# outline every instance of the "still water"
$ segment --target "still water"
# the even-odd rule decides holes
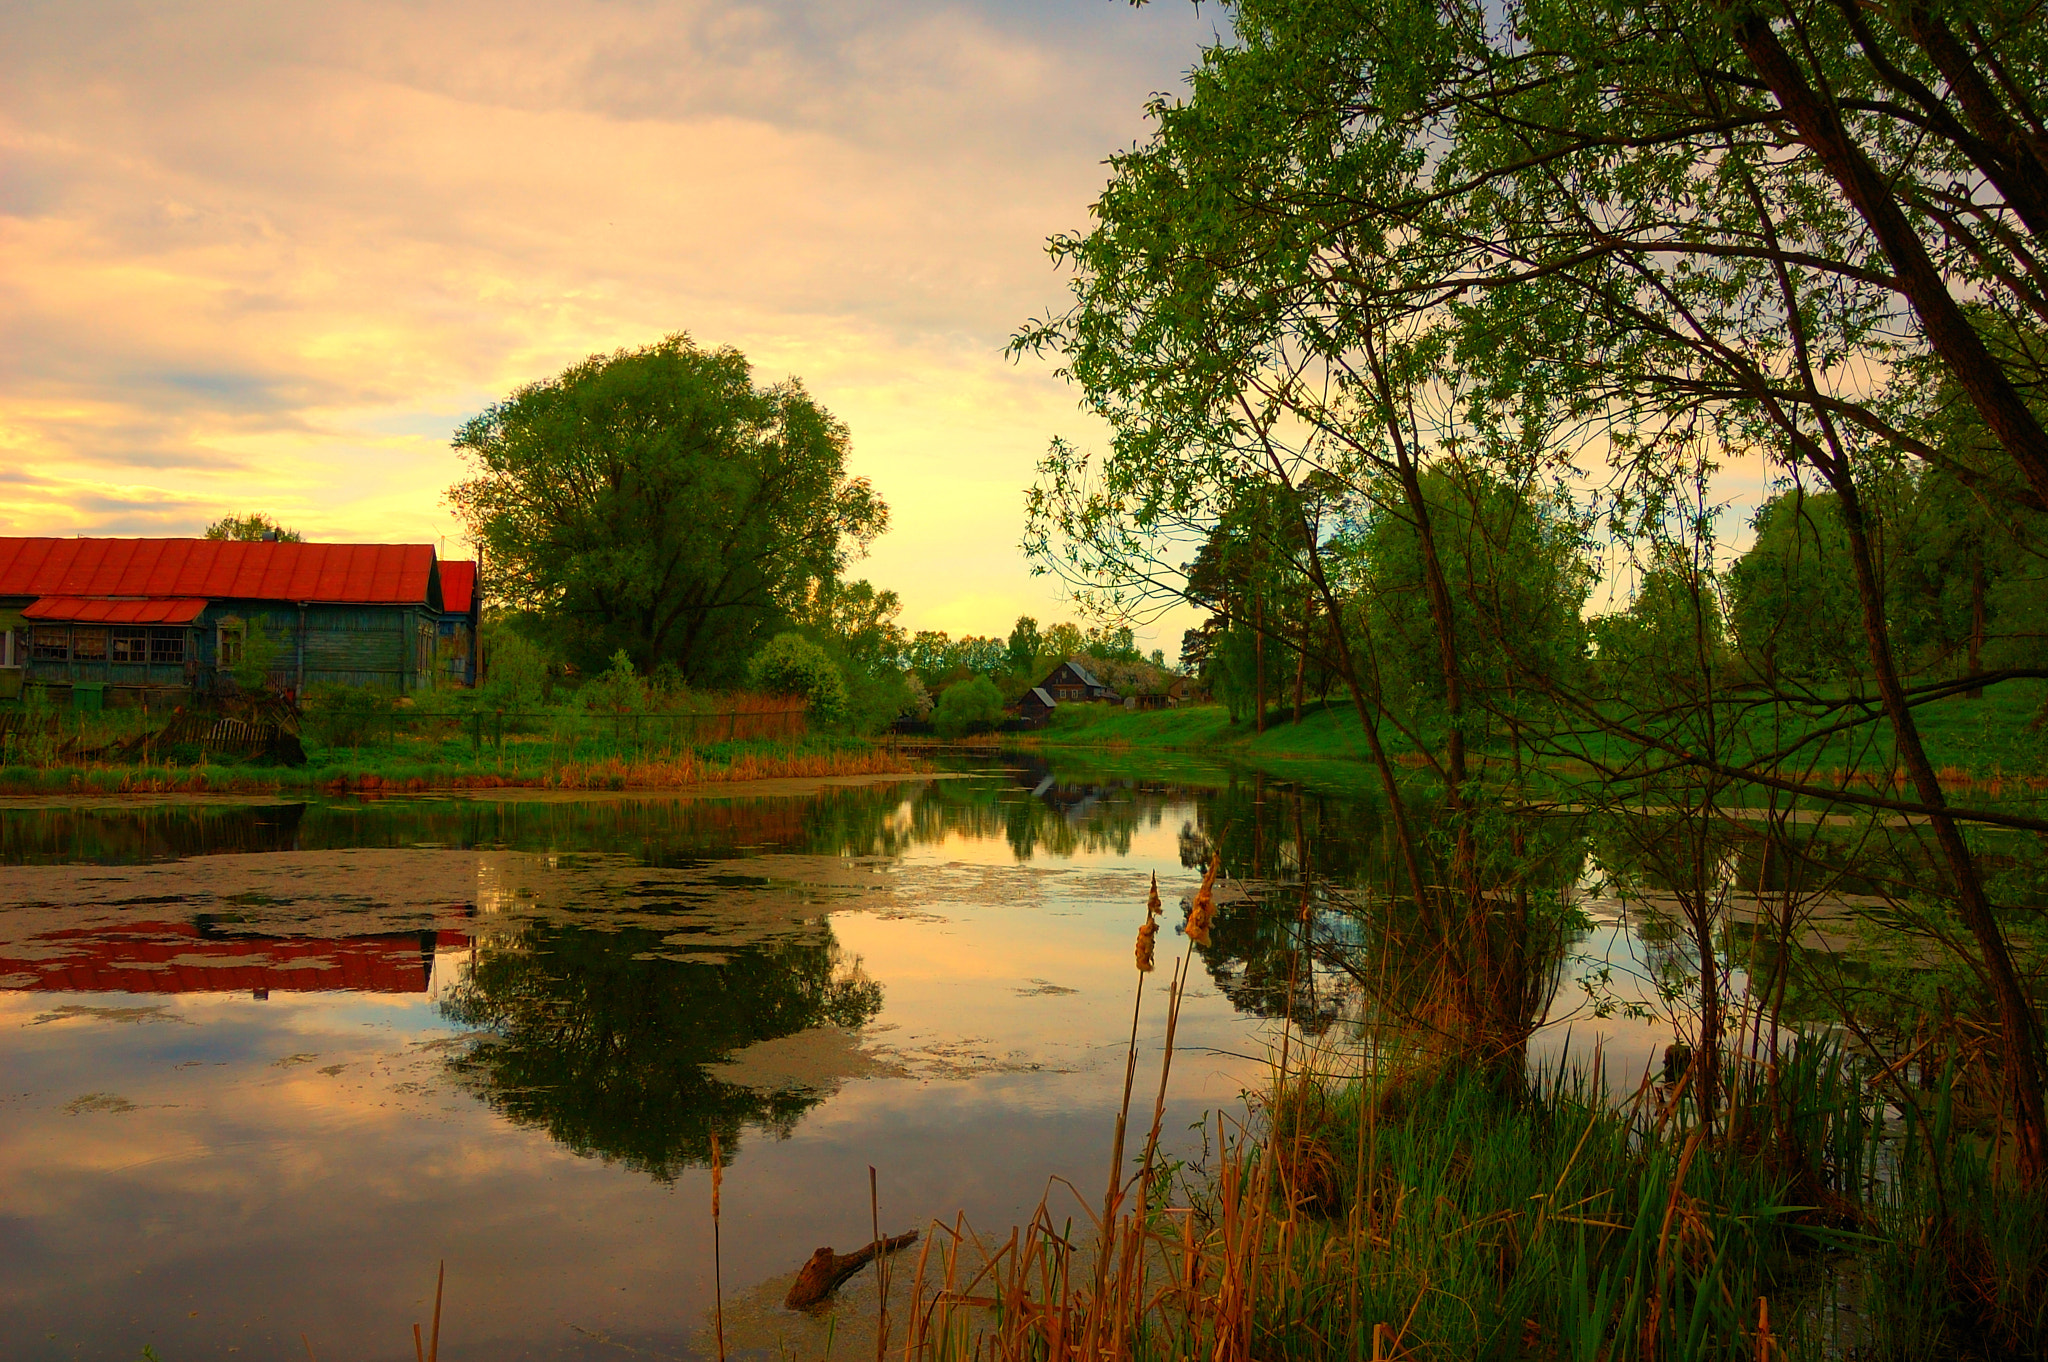
[[[908,780],[829,782],[719,797],[526,798],[0,806],[0,1357],[254,1357],[409,1358],[444,1261],[446,1358],[703,1356],[713,1289],[707,1156],[714,1129],[724,1149],[722,1273],[734,1350],[817,1356],[826,1323],[780,1311],[789,1277],[818,1244],[848,1251],[869,1239],[871,1165],[885,1233],[957,1217],[998,1238],[1047,1197],[1058,1215],[1082,1216],[1055,1178],[1100,1198],[1131,1016],[1133,936],[1153,874],[1169,906],[1192,891],[1213,849],[1232,875],[1213,950],[1198,956],[1179,1027],[1166,1132],[1175,1155],[1201,1159],[1200,1119],[1261,1082],[1286,1016],[1337,1037],[1356,999],[1343,976],[1289,961],[1303,852],[1332,880],[1369,876],[1382,833],[1369,805],[1221,775],[1208,785],[1086,778],[1019,766]],[[1654,1025],[1580,1018],[1571,1046],[1583,1054],[1599,1036],[1637,1067],[1664,1037]],[[1139,1083],[1157,1081],[1165,970],[1149,978]],[[1610,919],[1582,945],[1625,958],[1634,940]],[[872,1285],[857,1279],[839,1309],[873,1311]],[[1537,1059],[1566,1045],[1561,1025],[1539,1037]],[[1184,950],[1170,907],[1162,958]]]

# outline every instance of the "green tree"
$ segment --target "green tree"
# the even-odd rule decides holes
[[[942,736],[955,737],[991,728],[1002,722],[1003,706],[1000,691],[988,677],[977,675],[968,680],[957,682],[945,690],[933,712],[931,721]]]
[[[245,692],[261,690],[268,685],[272,667],[282,650],[282,641],[264,629],[259,618],[251,617],[246,621],[241,646],[241,655],[232,672],[238,687]]]
[[[1485,471],[1446,462],[1424,472],[1419,479],[1433,549],[1453,599],[1454,639],[1460,679],[1470,701],[1481,708],[1522,711],[1528,697],[1580,682],[1587,635],[1580,615],[1595,578],[1577,518],[1568,503],[1536,496]],[[1440,716],[1448,699],[1430,603],[1422,527],[1404,500],[1390,491],[1376,498],[1356,537],[1345,540],[1384,684],[1395,682]]]
[[[750,686],[772,694],[804,697],[810,715],[819,722],[832,723],[845,718],[850,697],[844,675],[823,648],[799,632],[791,631],[776,635],[748,664],[747,677]]]
[[[1762,675],[1812,682],[1865,675],[1868,661],[1862,618],[1854,592],[1843,588],[1855,579],[1850,546],[1835,493],[1791,490],[1769,499],[1755,515],[1753,543],[1729,570],[1731,621],[1741,652]]]
[[[244,515],[227,515],[209,524],[203,535],[207,540],[251,542],[268,541],[299,543],[303,541],[300,532],[286,528],[264,513],[251,513]]]
[[[637,672],[629,654],[622,648],[614,653],[606,669],[583,686],[578,695],[586,708],[603,713],[626,714],[642,712],[647,706],[648,688],[646,679]]]
[[[804,615],[819,592],[835,585],[850,557],[886,528],[887,509],[865,480],[846,476],[847,432],[793,380],[761,388],[738,350],[704,351],[677,334],[645,348],[591,357],[554,378],[528,385],[462,426],[453,440],[477,474],[450,489],[450,500],[491,563],[493,592],[507,607],[535,611],[555,633],[570,660],[591,671],[622,647],[643,671],[673,660],[694,685],[733,681],[764,638]]]
[[[1032,673],[1039,656],[1042,642],[1037,621],[1031,616],[1019,616],[1006,640],[1007,659],[1011,671],[1020,675]]]
[[[487,632],[485,655],[485,679],[481,691],[485,703],[494,708],[514,712],[531,711],[542,704],[546,688],[546,659],[539,649],[522,635],[507,627],[500,627]]]

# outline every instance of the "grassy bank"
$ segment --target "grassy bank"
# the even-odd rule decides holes
[[[1501,1359],[1668,1362],[1813,1357],[2024,1359],[2048,1355],[2048,1203],[2016,1177],[2001,1096],[1964,1076],[1980,1060],[1970,1028],[1952,1025],[1894,1063],[1853,1053],[1824,1032],[1732,1058],[1720,1068],[1710,1115],[1696,1099],[1702,1077],[1685,1052],[1618,1101],[1595,1055],[1565,1056],[1550,1073],[1525,1073],[1517,1051],[1489,1061],[1408,1017],[1317,1037],[1288,1030],[1267,1083],[1238,1115],[1209,1114],[1198,1163],[1169,1162],[1157,1153],[1179,1001],[1190,979],[1190,956],[1174,968],[1157,1089],[1137,1075],[1136,1025],[1106,1189],[1068,1188],[1008,1235],[978,1236],[962,1223],[935,1226],[912,1289],[907,1356],[952,1357]],[[1162,1006],[1140,973],[1137,1007]]]
[[[540,788],[570,790],[671,789],[695,785],[776,778],[920,772],[930,767],[915,756],[856,738],[813,736],[787,741],[744,741],[671,751],[606,750],[598,742],[564,746],[539,740],[509,740],[501,747],[473,751],[467,744],[420,741],[350,748],[309,747],[305,766],[261,765],[198,760],[149,764],[17,764],[0,767],[0,795],[176,793],[404,792],[443,789]]]
[[[1059,708],[1046,728],[1015,741],[1026,747],[1086,747],[1136,751],[1203,753],[1289,774],[1352,784],[1370,778],[1357,768],[1370,761],[1370,752],[1354,707],[1335,699],[1307,706],[1299,724],[1290,709],[1270,711],[1263,734],[1249,718],[1234,725],[1222,705],[1199,705],[1167,710],[1131,711],[1108,705],[1070,705]],[[2006,791],[1991,787],[2048,773],[2042,732],[2029,726],[2048,693],[2048,683],[2022,680],[1994,689],[1978,700],[1954,697],[1918,707],[1915,712],[1929,755],[1952,790],[1984,789],[1995,797]],[[1820,779],[1879,770],[1889,763],[1889,730],[1881,723],[1864,728],[1862,738],[1838,737],[1819,744],[1799,758],[1800,770]],[[1574,739],[1576,752],[1593,761],[1620,763],[1630,752],[1625,743],[1596,734]],[[1380,737],[1390,755],[1404,766],[1420,765],[1423,755],[1401,734],[1387,727]],[[1541,763],[1549,780],[1562,784],[1589,769],[1581,762],[1559,756]],[[1478,743],[1476,762],[1506,759]],[[1432,745],[1442,734],[1426,730],[1416,736]]]
[[[1751,1359],[1775,1362],[1798,1356],[2034,1358],[2048,1347],[2048,1241],[2039,1199],[2003,1185],[1979,1143],[1948,1124],[1942,1083],[1892,1118],[1841,1053],[1813,1045],[1748,1090],[1733,1127],[1707,1139],[1683,1097],[1650,1089],[1618,1108],[1581,1078],[1559,1077],[1517,1097],[1501,1095],[1470,1074],[1439,1073],[1334,1082],[1296,1076],[1241,1123],[1212,1120],[1217,1157],[1202,1176],[1156,1177],[1144,1205],[1119,1204],[1092,1243],[1056,1229],[1073,1211],[1046,1209],[994,1254],[946,1238],[926,1267],[926,1355],[1388,1359]],[[947,1287],[979,1277],[991,1285],[977,1293]]]

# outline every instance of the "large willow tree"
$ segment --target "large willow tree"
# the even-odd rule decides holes
[[[1828,788],[1785,776],[1772,762],[1686,742],[1683,724],[1629,725],[1558,678],[1557,712],[1642,752],[1636,773],[1884,807],[1922,820],[1998,1024],[2025,1170],[2047,1172],[2041,1031],[1965,832],[1971,819],[2045,828],[2024,814],[1954,809],[1921,741],[1886,613],[1859,476],[1875,462],[1921,460],[1992,508],[2048,506],[2048,123],[2048,29],[2031,4],[1837,0],[1588,4],[1580,0],[1240,0],[1232,37],[1204,54],[1187,99],[1153,103],[1154,136],[1115,161],[1091,231],[1052,243],[1074,278],[1075,306],[1020,333],[1016,347],[1055,352],[1115,433],[1099,457],[1056,442],[1033,494],[1030,546],[1080,585],[1122,602],[1173,590],[1176,556],[1262,487],[1338,489],[1354,499],[1353,522],[1396,512],[1417,528],[1419,584],[1451,713],[1437,765],[1452,809],[1468,806],[1466,621],[1482,617],[1435,550],[1425,472],[1463,466],[1513,489],[1599,485],[1611,528],[1650,546],[1652,564],[1713,533],[1698,493],[1714,461],[1752,455],[1831,494],[1872,693],[1848,717],[1887,725],[1905,793]],[[1342,523],[1293,535],[1334,619],[1344,619],[1329,559]],[[1345,638],[1335,660],[1358,671],[1369,640]],[[1384,718],[1360,701],[1368,738]],[[1975,437],[1949,439],[1960,411]]]
[[[529,384],[462,426],[453,443],[474,464],[475,476],[452,489],[449,497],[482,549],[493,599],[536,614],[575,661],[594,669],[622,647],[643,670],[672,661],[695,683],[732,682],[764,638],[832,598],[849,555],[885,529],[888,510],[865,479],[847,476],[847,430],[793,381],[757,387],[745,356],[731,347],[708,352],[677,334],[649,347],[588,358],[550,379]]]

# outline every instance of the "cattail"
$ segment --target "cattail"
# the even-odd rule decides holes
[[[1149,918],[1139,929],[1135,945],[1136,969],[1143,974],[1154,971],[1155,942],[1158,929],[1157,923]]]
[[[1211,944],[1210,930],[1215,914],[1213,886],[1220,867],[1220,852],[1214,857],[1192,902],[1186,929],[1187,936],[1198,945],[1207,946]]]
[[[710,1133],[711,1173],[711,1214],[716,1221],[720,1214],[720,1200],[722,1180],[722,1165],[719,1139],[714,1128]]]
[[[1147,912],[1148,920],[1155,919],[1161,914],[1162,906],[1158,885],[1156,871],[1151,876],[1150,890],[1147,905]]]

